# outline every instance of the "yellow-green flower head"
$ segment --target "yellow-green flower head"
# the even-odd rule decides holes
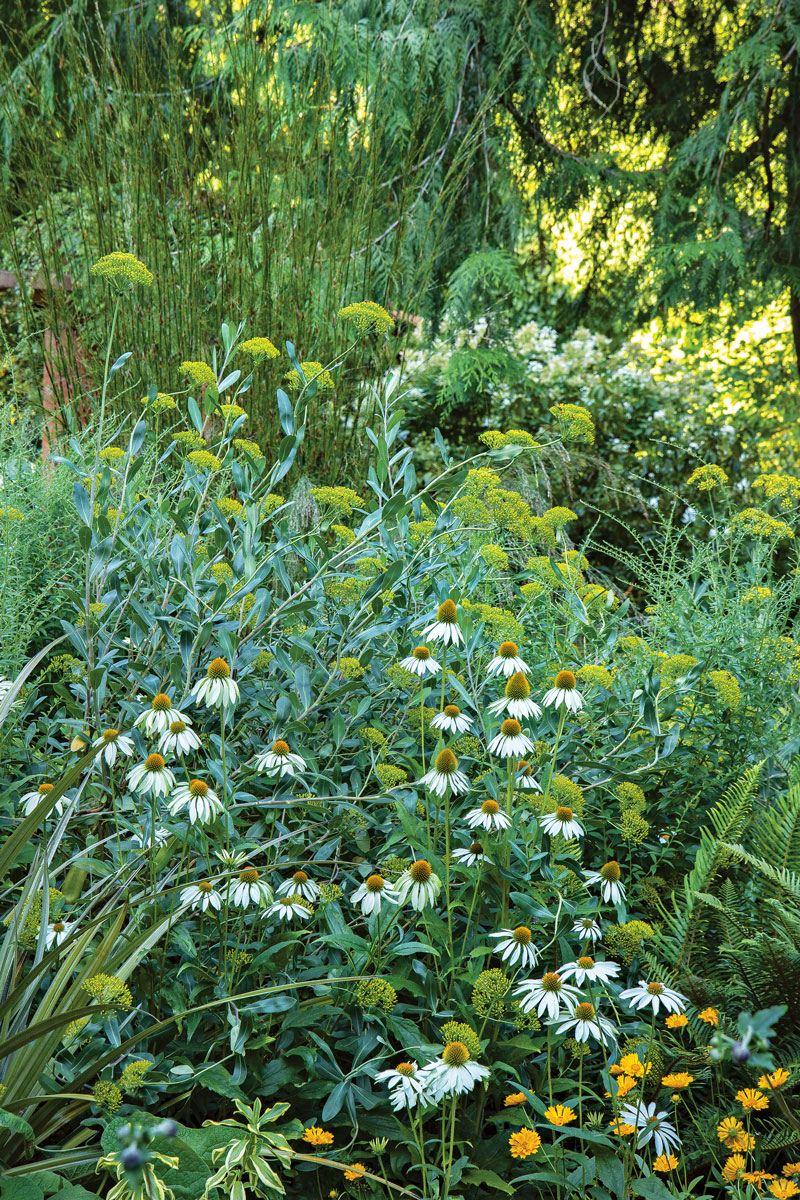
[[[696,486],[699,491],[710,491],[718,486],[725,485],[728,481],[728,476],[724,469],[715,464],[707,464],[695,469],[688,479],[687,484]]]
[[[180,363],[180,371],[189,378],[190,382],[199,388],[211,388],[215,392],[217,383],[215,373],[209,365],[202,361],[185,360]]]
[[[305,383],[296,369],[292,369],[284,376],[284,380],[290,388],[300,389],[315,380],[320,392],[334,389],[334,382],[330,372],[324,369],[322,364],[317,362],[301,362]]]
[[[348,305],[338,311],[337,316],[342,319],[352,321],[355,326],[357,333],[363,336],[372,331],[380,335],[389,332],[394,326],[395,322],[385,308],[373,301],[363,301]]]
[[[235,448],[255,459],[263,459],[264,455],[258,443],[252,440],[236,438],[233,443]]]
[[[279,357],[279,352],[269,338],[263,337],[254,337],[241,343],[239,349],[251,356],[256,363],[266,359],[273,359]]]
[[[507,998],[512,986],[511,981],[503,970],[499,968],[493,968],[482,971],[474,983],[471,999],[472,1006],[479,1016],[499,1019],[504,1015],[507,1004]]]
[[[490,449],[499,449],[509,445],[515,445],[535,449],[539,448],[539,444],[529,432],[521,430],[511,430],[504,432],[497,430],[489,430],[480,434],[478,439]]]
[[[226,403],[219,406],[222,415],[226,422],[230,421],[233,422],[243,417],[247,417],[246,411],[240,406],[234,403]]]
[[[322,486],[310,488],[310,493],[319,505],[332,509],[339,515],[347,517],[351,516],[354,508],[359,507],[363,504],[362,497],[352,489],[342,486],[337,487]]]
[[[388,790],[401,784],[407,781],[408,775],[405,769],[388,763],[378,763],[375,768],[376,773],[383,787]]]
[[[715,670],[709,672],[708,678],[713,688],[719,703],[722,707],[732,711],[738,708],[742,698],[741,690],[737,678],[728,670]]]
[[[370,978],[361,982],[356,989],[355,1002],[363,1010],[376,1009],[388,1013],[393,1009],[397,1002],[397,992],[387,980],[378,978]]]
[[[94,1085],[92,1093],[95,1103],[104,1108],[111,1116],[121,1107],[123,1100],[122,1092],[112,1081],[100,1080]]]
[[[81,986],[95,1002],[100,1005],[101,1014],[106,1016],[121,1009],[126,1010],[132,1007],[133,999],[129,988],[123,981],[115,976],[100,973],[82,982]]]
[[[217,456],[206,450],[196,450],[191,452],[187,456],[187,460],[199,471],[205,471],[216,472],[220,470],[222,466],[221,460]]]
[[[212,575],[218,584],[229,582],[233,577],[234,573],[230,564],[223,562],[212,564],[210,571]]]
[[[563,529],[570,521],[577,519],[577,514],[569,508],[561,506],[557,506],[550,509],[543,514],[541,519],[544,524],[555,530]]]
[[[100,258],[91,268],[91,274],[115,280],[124,280],[133,284],[151,285],[154,279],[152,272],[139,260],[134,255],[124,252],[113,252]]]
[[[336,663],[336,668],[344,679],[359,679],[363,677],[365,669],[357,658],[350,656],[346,656],[339,659]]]
[[[345,545],[352,543],[355,539],[355,533],[352,529],[340,524],[334,524],[330,526],[331,531],[340,542]]]
[[[123,1093],[129,1094],[141,1088],[144,1083],[144,1077],[154,1064],[148,1060],[137,1060],[126,1065],[120,1075],[119,1086]]]
[[[285,503],[284,497],[278,494],[270,493],[262,499],[260,507],[262,518],[266,519]]]
[[[561,435],[565,441],[571,441],[592,445],[595,440],[595,430],[594,421],[589,410],[583,406],[570,403],[559,403],[550,407],[549,411],[556,419]]]
[[[234,498],[224,497],[216,501],[216,505],[222,514],[229,519],[233,519],[241,517],[245,508],[242,503]]]
[[[491,568],[495,570],[506,570],[509,565],[509,556],[501,546],[493,543],[488,543],[481,546],[479,553],[484,562]]]
[[[113,462],[118,461],[124,457],[125,452],[122,448],[114,446],[109,446],[101,449],[99,456],[99,460],[106,462]]]
[[[173,410],[177,410],[178,406],[173,396],[159,392],[152,400],[146,396],[141,398],[141,403],[151,415],[159,416],[168,411]]]
[[[735,515],[731,522],[731,528],[739,530],[752,537],[774,542],[784,539],[793,539],[795,535],[791,527],[786,523],[761,510],[749,506]]]
[[[195,429],[178,431],[172,434],[173,439],[181,446],[187,449],[201,449],[206,445],[205,440]]]
[[[768,499],[778,498],[782,509],[789,509],[800,502],[800,478],[779,473],[765,473],[758,476],[753,482],[753,488],[763,488]]]
[[[742,596],[742,603],[758,603],[767,599],[772,595],[771,589],[764,587],[754,587],[747,590]]]
[[[26,518],[24,513],[16,507],[11,506],[9,507],[0,507],[0,520],[8,523],[25,521]]]
[[[587,684],[595,684],[600,686],[607,690],[612,690],[613,684],[613,677],[607,668],[601,665],[587,664],[576,670],[577,677],[583,682]]]

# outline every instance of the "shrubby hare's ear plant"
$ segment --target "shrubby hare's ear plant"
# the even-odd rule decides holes
[[[790,942],[800,925],[800,792],[790,789],[778,805],[787,847],[762,893],[782,937],[786,966],[764,1003],[749,979],[735,986],[724,953],[756,883],[732,884],[764,854],[756,816],[781,788],[796,729],[787,702],[800,677],[800,649],[789,633],[797,586],[790,510],[720,516],[718,537],[666,549],[639,589],[594,571],[590,546],[573,544],[574,511],[524,495],[521,462],[593,435],[592,415],[580,405],[555,405],[548,443],[522,430],[488,431],[473,459],[455,462],[439,437],[441,467],[420,483],[391,377],[378,396],[367,488],[292,485],[316,407],[330,402],[342,362],[359,339],[385,337],[393,319],[378,304],[348,304],[338,316],[356,338],[330,363],[316,363],[227,325],[211,362],[189,359],[106,429],[109,389],[127,386],[128,352],[115,358],[113,316],[96,430],[64,447],[60,468],[71,472],[84,578],[61,591],[62,643],[46,649],[2,703],[15,753],[6,759],[5,935],[2,949],[0,1151],[11,1179],[67,1173],[119,1200],[132,1197],[409,1195],[427,1200],[502,1194],[666,1197],[764,1189],[780,1200],[800,1192],[795,1045],[783,1014],[793,1005]],[[286,353],[286,386],[277,396],[283,439],[265,448],[247,436],[247,397],[263,361]],[[150,284],[149,271],[129,255],[109,255],[95,267],[119,294]]]

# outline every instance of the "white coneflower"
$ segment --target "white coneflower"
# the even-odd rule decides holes
[[[578,986],[582,986],[587,981],[605,983],[618,976],[621,968],[615,963],[606,961],[595,961],[591,956],[582,956],[575,961],[566,964],[558,970],[563,979],[574,978]]]
[[[319,895],[319,887],[304,870],[299,869],[281,883],[276,890],[277,896],[296,895],[313,902]]]
[[[188,906],[195,910],[199,909],[204,913],[210,909],[218,912],[221,907],[221,897],[211,881],[200,881],[197,883],[184,888],[180,895],[181,904]]]
[[[75,926],[74,922],[70,923],[65,921],[57,920],[48,926],[48,930],[46,936],[46,949],[49,950],[60,945],[68,937]]]
[[[159,692],[154,696],[149,709],[144,710],[134,721],[134,727],[144,726],[145,733],[150,737],[163,734],[169,728],[169,724],[175,720],[186,721],[186,717],[177,710],[173,710],[171,698],[163,692]]]
[[[458,848],[453,851],[452,856],[454,860],[463,866],[470,867],[484,863],[489,865],[493,865],[493,861],[485,852],[481,843],[476,841],[471,843],[468,848]]]
[[[157,796],[162,795],[166,796],[175,786],[175,778],[173,772],[165,766],[165,761],[161,754],[154,752],[147,756],[144,763],[136,765],[129,773],[128,778],[129,789],[144,794],[151,792]]]
[[[635,1012],[650,1007],[656,1015],[662,1007],[668,1012],[680,1013],[684,1010],[686,1003],[686,997],[660,982],[648,982],[640,980],[638,986],[627,989],[620,993],[620,999],[626,1001]]]
[[[215,657],[208,666],[206,674],[194,687],[191,693],[199,703],[205,704],[206,707],[232,706],[239,700],[240,695],[238,686],[231,676],[230,668],[226,660],[221,657]]]
[[[223,805],[217,794],[203,780],[193,779],[186,783],[179,784],[172,794],[167,806],[168,810],[172,816],[176,816],[187,808],[190,823],[210,823],[223,811]]]
[[[635,1126],[636,1132],[636,1148],[640,1149],[652,1140],[657,1155],[668,1154],[671,1150],[680,1148],[681,1142],[674,1125],[667,1121],[668,1113],[664,1111],[658,1112],[654,1102],[647,1104],[641,1103],[635,1104],[626,1104],[621,1107],[619,1114],[619,1122]]]
[[[431,655],[429,649],[425,646],[418,646],[413,650],[412,654],[402,659],[399,664],[401,668],[418,676],[435,675],[441,670],[441,665]]]
[[[579,1042],[588,1042],[589,1038],[594,1037],[600,1044],[607,1045],[609,1040],[615,1041],[616,1031],[612,1023],[606,1018],[600,1015],[594,1005],[586,1001],[580,1001],[574,1008],[568,1017],[558,1019],[554,1024],[556,1034],[569,1033]]]
[[[507,829],[511,824],[511,820],[494,799],[488,798],[479,807],[471,810],[466,814],[466,822],[470,828],[480,827],[487,830],[500,829]]]
[[[572,932],[584,940],[595,942],[601,939],[602,933],[599,923],[593,917],[584,917],[576,919],[572,926]]]
[[[516,672],[506,682],[503,696],[488,706],[488,710],[495,716],[502,715],[505,711],[510,717],[520,720],[532,716],[539,718],[542,714],[540,707],[530,698],[530,686],[524,674]]]
[[[255,868],[246,868],[238,873],[238,879],[229,881],[228,888],[228,902],[235,906],[245,909],[252,905],[259,907],[272,902],[272,890],[266,882],[260,880],[259,873]]]
[[[138,833],[131,833],[131,841],[141,849],[150,849],[154,847],[161,847],[167,843],[172,836],[171,832],[163,827],[156,827],[154,831],[146,830],[142,827]]]
[[[528,736],[522,732],[519,722],[515,719],[510,718],[503,721],[499,732],[488,745],[489,752],[500,757],[509,758],[519,758],[527,752],[533,751],[534,746]]]
[[[236,871],[240,870],[249,857],[246,851],[236,851],[223,848],[214,852],[214,856],[220,863],[226,872]]]
[[[559,806],[554,813],[544,815],[539,818],[541,828],[552,837],[559,834],[568,839],[583,837],[583,828],[575,818],[573,810],[567,806]]]
[[[273,744],[270,750],[262,753],[255,758],[254,769],[258,772],[273,775],[294,777],[297,771],[302,771],[305,767],[305,761],[301,756],[290,751],[288,743],[282,739],[278,739]]]
[[[512,641],[508,640],[501,643],[496,656],[490,662],[487,669],[487,675],[492,676],[498,674],[502,674],[508,677],[518,672],[528,673],[528,666],[519,655],[518,646]]]
[[[476,1083],[488,1078],[490,1073],[488,1068],[473,1061],[467,1047],[463,1042],[455,1041],[445,1046],[440,1057],[422,1067],[420,1074],[426,1094],[437,1104],[444,1096],[462,1094],[472,1091]]]
[[[48,782],[43,782],[34,790],[27,792],[21,796],[20,801],[25,816],[29,815],[52,791],[55,785]],[[62,795],[56,802],[53,810],[58,816],[62,815],[65,803],[69,800],[67,796]]]
[[[542,791],[541,787],[533,774],[533,768],[527,760],[523,759],[517,763],[515,770],[515,787],[527,790]]]
[[[101,752],[95,757],[95,764],[99,764],[102,759],[109,766],[114,766],[118,752],[126,757],[131,757],[134,752],[134,743],[128,736],[120,734],[117,729],[109,728],[98,738],[92,743],[95,748],[102,747]]]
[[[577,688],[576,678],[572,671],[562,670],[555,677],[555,686],[547,692],[543,698],[544,707],[554,706],[558,708],[562,706],[566,707],[569,712],[576,713],[583,707],[583,699]]]
[[[533,967],[538,959],[538,950],[533,944],[531,928],[521,925],[512,929],[503,929],[498,932],[490,933],[489,937],[499,940],[495,950],[500,955],[502,960],[514,965],[519,962],[522,967]]]
[[[201,740],[191,727],[191,724],[185,717],[179,720],[172,720],[167,730],[161,736],[159,744],[160,751],[164,754],[187,754],[201,746]]]
[[[267,916],[275,916],[281,921],[289,921],[295,918],[307,921],[312,915],[312,910],[310,906],[294,895],[280,897],[267,908]]]
[[[395,885],[399,904],[404,904],[408,898],[416,911],[422,911],[426,906],[434,903],[442,887],[441,879],[434,873],[430,864],[426,860],[422,859],[413,862],[407,869],[402,872]]]
[[[456,605],[451,599],[447,599],[438,607],[435,621],[423,630],[423,637],[432,641],[441,641],[445,646],[462,644],[464,639],[458,624],[458,614]]]
[[[430,770],[421,778],[420,782],[437,795],[443,797],[448,787],[454,795],[462,794],[469,790],[470,784],[465,774],[458,769],[458,759],[451,749],[445,748],[438,753]]]
[[[617,905],[623,902],[626,897],[626,891],[620,881],[621,877],[621,870],[616,860],[610,860],[598,871],[584,871],[584,878],[591,883],[601,884],[601,896],[603,901]]]
[[[562,1007],[572,1010],[581,1000],[581,995],[578,989],[564,981],[559,972],[545,972],[541,978],[523,981],[514,990],[514,996],[521,997],[519,1001],[520,1009],[527,1013],[534,1009],[539,1017],[547,1016],[551,1020],[555,1020],[561,1015]]]
[[[359,905],[364,916],[380,913],[383,902],[397,903],[399,898],[393,886],[378,873],[371,873],[351,895],[351,902],[355,905]]]
[[[470,729],[472,724],[471,719],[462,713],[458,706],[451,704],[445,706],[442,712],[435,714],[430,723],[431,727],[450,733],[462,733]]]
[[[424,1081],[419,1070],[415,1064],[408,1062],[403,1062],[398,1064],[396,1068],[382,1071],[375,1075],[375,1081],[385,1083],[389,1090],[392,1109],[396,1112],[406,1109],[413,1109],[418,1103],[422,1106],[428,1104],[423,1094],[424,1086]]]

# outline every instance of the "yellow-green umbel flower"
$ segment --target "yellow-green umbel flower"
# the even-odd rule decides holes
[[[254,362],[258,363],[266,359],[273,359],[279,357],[279,352],[269,338],[263,337],[254,337],[241,343],[239,349],[251,356]]]
[[[153,273],[131,253],[115,251],[100,258],[91,268],[91,274],[110,279],[116,283],[121,281],[148,286],[154,281]]]
[[[348,305],[338,311],[337,316],[342,319],[351,321],[355,326],[357,333],[363,336],[372,331],[378,334],[388,333],[394,326],[394,321],[385,308],[373,301],[363,301]]]

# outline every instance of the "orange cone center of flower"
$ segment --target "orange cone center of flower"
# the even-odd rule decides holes
[[[402,1062],[397,1065],[395,1069],[397,1073],[405,1077],[411,1078],[415,1076],[416,1070],[415,1065],[407,1062]]]
[[[40,795],[46,795],[50,793],[53,789],[54,785],[50,783],[43,783],[38,786],[37,790]]]
[[[567,822],[572,820],[574,814],[572,809],[566,806],[559,806],[556,810],[556,815],[559,820],[563,822]]]
[[[435,762],[435,770],[440,774],[450,774],[456,772],[458,765],[458,761],[454,753],[448,749],[443,749],[437,756]]]
[[[366,887],[369,892],[378,893],[382,891],[385,885],[383,877],[379,874],[376,873],[369,876],[366,881]]]
[[[167,711],[172,708],[172,703],[169,697],[163,693],[157,693],[154,697],[151,703],[151,709],[154,711]]]
[[[541,982],[542,989],[548,992],[556,992],[560,991],[563,985],[559,974],[555,972],[548,972],[543,975]]]
[[[207,674],[210,679],[221,679],[230,677],[230,669],[225,659],[221,657],[216,657],[209,665],[207,669]]]
[[[259,874],[257,870],[252,868],[248,868],[239,873],[239,878],[241,882],[249,883],[253,883],[257,882],[259,878]]]
[[[460,709],[455,705],[448,705],[443,709],[444,713],[447,717],[454,718],[460,716]]]
[[[442,623],[455,623],[457,619],[457,609],[455,604],[450,598],[441,604],[437,610],[437,620]]]
[[[510,699],[518,700],[527,699],[530,694],[530,687],[525,676],[522,672],[517,672],[508,679],[505,688],[505,695]]]
[[[592,957],[586,956],[582,956],[577,960],[578,966],[585,970],[591,969],[594,965],[594,961]]]
[[[613,882],[618,882],[621,877],[621,871],[618,862],[611,860],[602,867],[599,873],[604,881]]]
[[[56,921],[53,925],[53,932],[63,932],[65,928],[65,924],[60,921]]]
[[[526,777],[531,775],[532,771],[531,765],[528,761],[523,759],[518,762],[516,769],[518,773],[523,773]]]
[[[518,736],[521,732],[521,726],[518,721],[511,718],[504,720],[501,726],[501,734],[507,737],[511,737]]]
[[[647,984],[647,990],[649,994],[658,996],[662,994],[664,990],[664,986],[660,983],[655,982]]]
[[[208,893],[212,892],[214,890],[213,885],[210,881],[201,881],[197,883],[197,888],[202,891]]]
[[[298,870],[293,874],[292,878],[295,883],[299,884],[303,884],[308,882],[309,878],[308,874],[302,870]]]
[[[494,799],[488,799],[481,804],[481,811],[486,814],[495,815],[499,810],[500,806]]]
[[[455,1067],[463,1066],[470,1058],[469,1050],[463,1042],[455,1041],[445,1046],[442,1055],[443,1060],[448,1066]]]
[[[119,731],[115,729],[110,729],[105,730],[103,734],[103,739],[106,743],[110,743],[115,741],[119,735]]]
[[[575,1016],[582,1020],[592,1020],[596,1015],[596,1011],[593,1005],[587,1002],[583,1002],[578,1004],[575,1011]]]
[[[189,784],[189,790],[192,795],[196,797],[205,797],[209,790],[208,786],[205,782],[198,779],[192,779]]]
[[[576,688],[576,677],[570,670],[561,670],[555,678],[555,685],[557,689],[564,690],[571,690]]]
[[[413,650],[412,655],[416,660],[425,661],[430,658],[430,650],[425,646],[419,646]]]
[[[529,927],[523,926],[519,926],[514,929],[513,934],[513,940],[518,944],[525,946],[529,945],[532,939],[532,933]]]
[[[515,658],[518,654],[518,646],[512,641],[505,641],[499,647],[498,656],[504,658]]]
[[[289,746],[284,740],[278,739],[273,743],[272,750],[273,753],[280,756],[286,756],[289,752]]]
[[[171,733],[176,734],[181,733],[185,731],[187,727],[186,723],[182,721],[176,721],[171,723],[169,728]]]
[[[149,772],[154,772],[163,770],[165,766],[165,759],[158,753],[152,753],[146,757],[144,765]]]
[[[471,843],[469,848],[470,852],[474,855],[482,855],[484,851],[481,843],[477,842]]]
[[[426,860],[417,860],[410,865],[409,872],[411,877],[415,882],[420,883],[427,882],[433,873],[432,868]]]

